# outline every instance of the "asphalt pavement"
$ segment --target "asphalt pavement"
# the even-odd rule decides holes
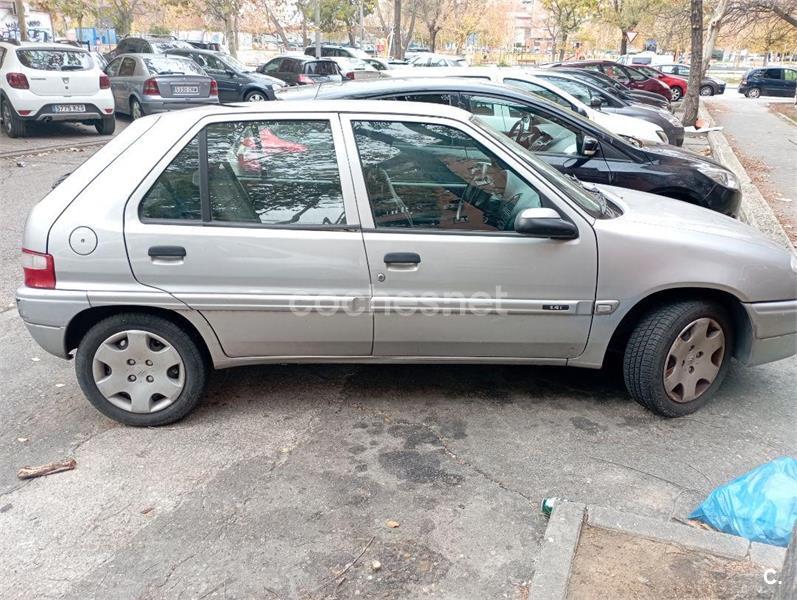
[[[158,429],[126,428],[106,419],[91,407],[78,389],[71,363],[47,355],[34,344],[13,307],[13,289],[20,281],[19,246],[25,215],[58,176],[74,169],[92,149],[30,156],[20,168],[15,159],[0,160],[0,534],[0,598],[409,598],[526,598],[546,525],[537,503],[548,495],[664,519],[683,518],[715,486],[777,456],[797,454],[796,358],[751,369],[735,363],[717,399],[694,416],[672,420],[656,417],[628,399],[617,372],[511,366],[272,366],[239,368],[215,373],[201,408],[182,422]],[[70,457],[77,459],[76,470],[24,482],[17,480],[16,469]]]

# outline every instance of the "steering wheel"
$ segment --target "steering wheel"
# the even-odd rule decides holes
[[[543,147],[553,138],[538,128],[533,122],[533,116],[526,115],[513,124],[508,134],[510,138],[512,138],[519,144],[532,151],[535,146]]]

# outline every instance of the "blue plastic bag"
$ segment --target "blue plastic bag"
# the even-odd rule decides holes
[[[797,518],[797,458],[780,457],[749,472],[713,490],[703,503],[690,514],[688,518],[699,520],[722,532],[743,537],[753,541],[786,547]]]

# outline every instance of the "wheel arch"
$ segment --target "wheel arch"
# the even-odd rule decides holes
[[[124,313],[158,316],[170,321],[184,330],[198,346],[208,367],[214,364],[211,352],[205,339],[193,322],[176,311],[163,308],[146,306],[113,305],[92,307],[82,311],[73,317],[67,326],[64,337],[65,350],[68,353],[76,349],[83,338],[92,326],[105,318]]]
[[[711,288],[687,287],[663,289],[652,293],[640,300],[625,314],[613,333],[605,354],[622,353],[635,326],[643,316],[656,307],[673,302],[696,300],[707,300],[715,302],[727,310],[731,318],[734,332],[733,356],[743,359],[749,352],[752,339],[752,324],[747,313],[738,297],[727,291]]]

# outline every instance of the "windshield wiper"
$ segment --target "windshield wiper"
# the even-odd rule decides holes
[[[608,198],[598,187],[593,184],[586,184],[572,174],[567,174],[568,177],[582,189],[594,197],[598,204],[602,215],[609,215]]]

